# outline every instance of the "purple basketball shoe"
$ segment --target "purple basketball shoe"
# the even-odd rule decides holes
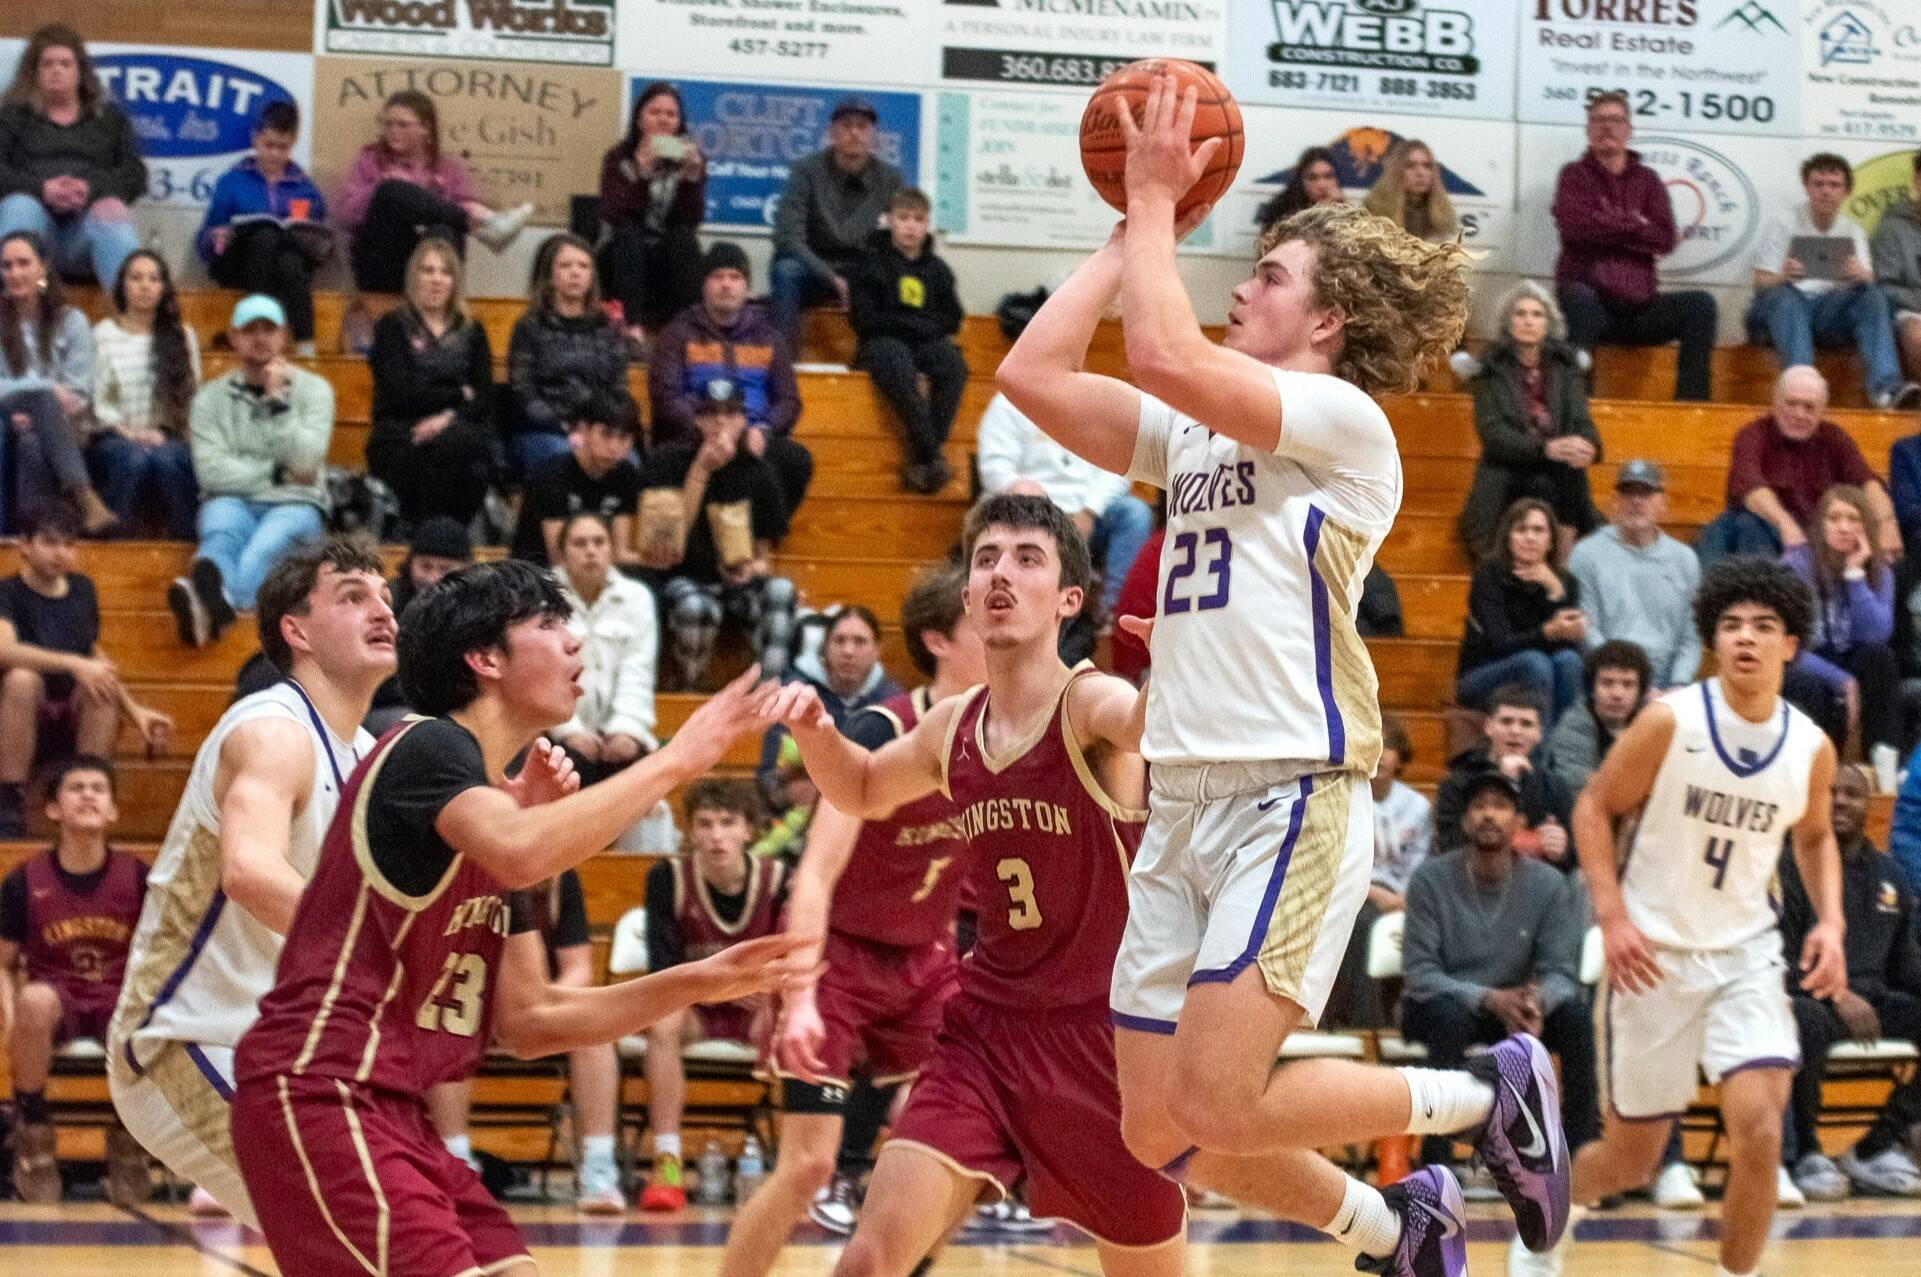
[[[1388,1206],[1402,1221],[1402,1235],[1394,1252],[1385,1258],[1357,1257],[1356,1270],[1399,1277],[1466,1277],[1466,1225],[1461,1188],[1452,1171],[1439,1165],[1421,1169],[1381,1191]]]
[[[1561,1117],[1558,1085],[1549,1054],[1536,1037],[1523,1033],[1508,1037],[1468,1063],[1469,1071],[1495,1089],[1492,1111],[1475,1147],[1512,1209],[1522,1243],[1529,1251],[1542,1252],[1557,1244],[1569,1219],[1571,1169]]]

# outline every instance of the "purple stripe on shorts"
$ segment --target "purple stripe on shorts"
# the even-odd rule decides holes
[[[1726,1070],[1721,1074],[1720,1081],[1725,1082],[1727,1078],[1744,1071],[1763,1068],[1779,1068],[1794,1071],[1800,1068],[1801,1060],[1781,1057],[1759,1057],[1738,1064]]]
[[[1111,1012],[1111,1021],[1115,1027],[1163,1035],[1173,1035],[1176,1031],[1178,1022],[1128,1014],[1116,1010]]]
[[[1282,842],[1277,852],[1274,866],[1244,950],[1225,967],[1193,972],[1187,985],[1212,982],[1230,983],[1256,958],[1266,935],[1304,819],[1305,810],[1313,790],[1313,776],[1304,774],[1299,780],[1299,792]]]
[[[1325,512],[1311,505],[1304,529],[1304,545],[1308,566],[1317,686],[1327,724],[1329,762],[1338,766],[1345,761],[1345,730],[1344,721],[1334,695],[1331,679],[1331,629],[1328,593],[1315,562]]]

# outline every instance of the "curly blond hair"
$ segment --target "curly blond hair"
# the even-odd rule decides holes
[[[1418,385],[1423,371],[1457,347],[1465,329],[1467,308],[1466,252],[1458,243],[1428,244],[1398,226],[1358,206],[1328,203],[1304,209],[1265,229],[1256,245],[1261,258],[1283,243],[1300,240],[1314,252],[1315,262],[1311,283],[1316,304],[1339,311],[1343,318],[1343,345],[1334,362],[1334,373],[1371,394],[1413,391]]]

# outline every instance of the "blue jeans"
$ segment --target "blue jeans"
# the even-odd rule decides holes
[[[1102,567],[1102,615],[1111,619],[1119,591],[1143,545],[1153,531],[1153,512],[1147,504],[1130,493],[1123,493],[1112,501],[1096,518],[1090,542],[1090,551]]]
[[[1759,555],[1776,560],[1784,549],[1778,535],[1767,521],[1745,509],[1725,511],[1701,529],[1695,544],[1696,554],[1704,570],[1720,559],[1733,555]]]
[[[250,610],[263,579],[280,557],[299,542],[319,538],[324,527],[320,509],[304,503],[266,503],[233,496],[213,496],[202,505],[198,516],[199,546],[196,556],[213,562],[221,572],[230,601],[237,609]]]
[[[777,329],[788,339],[791,350],[798,351],[800,316],[803,308],[839,298],[830,283],[814,275],[805,263],[797,257],[777,257],[770,266],[770,299],[771,317]]]
[[[1474,668],[1458,675],[1456,700],[1464,706],[1479,709],[1493,692],[1510,683],[1529,687],[1541,695],[1550,705],[1550,716],[1543,729],[1552,727],[1562,714],[1580,698],[1583,688],[1583,657],[1577,649],[1564,648],[1553,651],[1526,650]]]
[[[188,443],[171,438],[155,446],[142,445],[113,430],[104,429],[96,433],[87,448],[88,467],[103,501],[120,517],[122,535],[133,535],[141,508],[150,499],[163,519],[164,535],[169,539],[184,540],[194,538],[199,494]]]
[[[1897,392],[1903,382],[1893,334],[1891,313],[1885,294],[1872,285],[1841,286],[1811,298],[1791,283],[1783,283],[1757,293],[1747,315],[1748,328],[1765,331],[1783,366],[1813,365],[1816,345],[1845,345],[1851,340],[1866,366],[1866,389],[1872,397]]]
[[[507,441],[508,456],[514,471],[523,478],[547,460],[567,453],[571,449],[566,436],[534,431],[526,431],[509,435]]]
[[[139,233],[133,220],[98,216],[90,209],[80,215],[54,215],[34,196],[17,192],[0,199],[0,237],[22,230],[35,232],[47,246],[55,268],[63,277],[80,275],[88,265],[100,287],[111,290],[123,261],[139,247]]]

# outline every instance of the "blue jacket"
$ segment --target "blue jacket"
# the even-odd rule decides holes
[[[1896,794],[1887,851],[1901,866],[1911,882],[1921,882],[1921,766],[1912,755],[1908,761],[1908,771]]]
[[[1921,433],[1897,440],[1892,446],[1889,459],[1889,491],[1899,526],[1904,538],[1921,534]]]
[[[196,249],[203,260],[211,262],[216,255],[213,249],[213,230],[228,226],[238,217],[253,214],[267,214],[283,218],[289,217],[292,201],[303,198],[310,202],[306,220],[318,223],[325,220],[326,204],[321,192],[299,165],[290,160],[280,180],[269,183],[261,173],[252,155],[243,158],[219,178],[215,186],[202,227],[196,236]]]

